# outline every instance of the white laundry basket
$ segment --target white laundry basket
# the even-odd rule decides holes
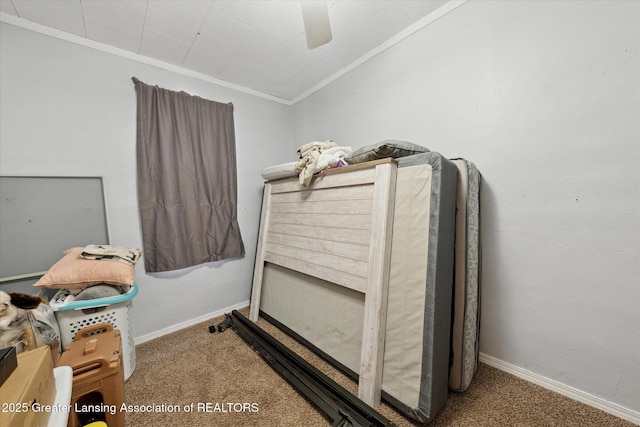
[[[122,360],[124,371],[124,380],[128,379],[134,371],[136,362],[132,312],[133,298],[138,294],[138,288],[135,283],[126,294],[115,296],[90,300],[74,301],[72,295],[65,289],[59,291],[51,300],[50,304],[55,314],[60,329],[62,346],[64,347],[74,340],[76,332],[88,326],[104,323],[109,323],[116,329],[120,330],[122,339]]]

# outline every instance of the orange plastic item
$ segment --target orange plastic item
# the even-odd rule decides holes
[[[124,400],[124,371],[122,365],[122,347],[120,330],[114,329],[111,324],[105,323],[87,327],[77,332],[73,341],[66,346],[58,364],[73,367],[73,384],[71,400],[72,409],[69,415],[68,427],[74,427],[83,426],[96,421],[105,421],[108,426],[124,426],[124,413],[120,412],[120,408]]]

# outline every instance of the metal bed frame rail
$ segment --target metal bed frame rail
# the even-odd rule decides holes
[[[351,426],[355,427],[382,426],[395,426],[395,424],[383,416],[373,408],[328,377],[256,325],[236,310],[230,314],[226,314],[225,320],[217,325],[213,325],[209,328],[210,332],[222,332],[230,327],[258,352],[270,364],[272,368],[288,381],[330,419],[334,427]]]

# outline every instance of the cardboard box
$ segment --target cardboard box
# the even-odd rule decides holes
[[[0,349],[0,387],[8,379],[11,374],[17,367],[17,362],[16,349],[14,346]]]
[[[18,354],[17,358],[18,366],[12,374],[0,388],[0,426],[6,427],[23,426],[46,427],[56,395],[56,389],[50,348],[46,345],[33,350]]]

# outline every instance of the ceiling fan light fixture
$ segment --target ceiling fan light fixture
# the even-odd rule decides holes
[[[328,43],[332,40],[332,35],[328,12],[327,0],[301,0],[302,11],[308,48],[313,49]]]

